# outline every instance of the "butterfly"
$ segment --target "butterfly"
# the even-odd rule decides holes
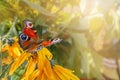
[[[43,48],[44,47],[50,46],[57,43],[61,42],[62,39],[59,38],[47,40],[40,39],[38,35],[36,30],[35,30],[31,21],[27,20],[25,20],[24,23],[24,27],[22,31],[22,33],[20,33],[18,41],[20,45],[20,46],[22,49],[32,53],[34,53]]]

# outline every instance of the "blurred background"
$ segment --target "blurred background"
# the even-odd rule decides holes
[[[74,73],[82,80],[120,80],[120,0],[0,0],[0,34],[1,38],[3,37],[12,38],[19,35],[19,34],[24,26],[23,23],[24,20],[27,19],[31,20],[33,23],[35,28],[36,28],[40,38],[46,39],[57,38],[62,38],[62,42],[58,44],[57,44],[47,48],[52,52],[55,63],[63,66],[69,69],[71,69],[75,71]],[[0,54],[0,78],[8,76],[7,73],[10,67],[11,66],[9,66],[13,59],[9,57],[6,52],[6,54]],[[13,79],[14,80],[18,80],[21,76],[24,70],[21,66],[12,77]],[[0,45],[1,47],[5,45],[1,43],[3,43],[1,40]]]

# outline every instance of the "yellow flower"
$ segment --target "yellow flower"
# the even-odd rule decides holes
[[[7,44],[3,47],[1,51],[3,52],[7,51],[9,55],[15,59],[16,58],[19,56],[20,56],[21,52],[19,51],[23,51],[22,50],[19,45],[17,41],[19,40],[15,38],[13,43],[9,44]]]
[[[69,70],[58,65],[52,65],[50,61],[51,61],[53,56],[52,55],[47,48],[43,48],[35,53],[31,53],[24,51],[21,52],[21,55],[14,59],[14,61],[10,69],[9,74],[11,76],[17,68],[27,60],[28,62],[28,64],[26,66],[26,70],[21,79],[22,80],[35,80],[33,79],[40,80],[79,80],[79,78],[77,78],[72,72],[74,71]],[[8,51],[9,52],[10,52],[9,49],[10,47],[10,49],[15,47],[19,50],[13,49],[13,52],[17,51],[16,52],[16,53],[18,52],[19,54],[20,50],[19,46],[17,46],[15,45],[19,43],[15,42],[13,43],[15,44],[10,45],[8,49],[7,47]]]

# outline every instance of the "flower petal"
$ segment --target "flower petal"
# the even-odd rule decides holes
[[[62,80],[58,75],[57,73],[56,75],[56,73],[53,68],[53,73],[54,79],[52,80]]]
[[[1,52],[4,52],[8,50],[9,49],[9,45],[6,45],[2,48]]]
[[[51,60],[53,56],[52,57],[52,53],[46,48],[43,48],[42,51],[43,52],[45,56],[47,56],[48,59]]]
[[[12,56],[13,56],[12,47],[9,47],[8,52],[9,55]]]
[[[28,80],[28,78],[30,75],[31,74],[32,74],[35,68],[36,64],[36,63],[33,59],[32,57],[31,57],[29,62],[27,66],[27,69],[23,77],[23,79]]]
[[[38,69],[41,71],[43,70],[45,61],[45,57],[43,52],[41,51],[39,51],[38,53],[37,51],[38,57],[37,61],[38,65]],[[41,73],[42,72],[40,72],[40,73]]]
[[[22,51],[18,44],[19,43],[15,43],[13,46],[15,52],[16,50],[16,52],[18,56],[22,53],[19,52]]]
[[[21,53],[20,52],[18,48],[14,45],[10,46],[11,50],[8,52],[12,54],[12,56],[14,59],[18,57],[18,55],[19,57]]]
[[[72,71],[65,68],[61,67],[63,66],[55,65],[54,68],[55,72],[58,74],[58,77],[59,75],[62,80],[79,80],[79,78],[72,73],[74,71],[70,72]]]
[[[45,74],[43,70],[42,69],[41,75],[40,73],[36,80],[48,80],[46,75]]]
[[[53,80],[54,76],[53,78],[52,68],[50,63],[48,59],[47,58],[45,59],[44,70],[45,75],[46,73],[47,79],[52,80]]]
[[[39,74],[39,70],[36,70],[30,75],[28,80],[35,80],[35,79]]]
[[[57,67],[54,66],[54,72],[58,75],[61,80],[68,80],[65,75],[61,74],[65,72],[57,70]]]
[[[49,80],[44,72],[43,72],[41,76],[41,79],[39,80]]]
[[[30,53],[27,53],[23,52],[15,61],[12,65],[9,72],[9,75],[12,75],[15,70],[27,59],[30,55]]]

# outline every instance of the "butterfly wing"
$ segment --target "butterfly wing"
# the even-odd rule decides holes
[[[32,38],[36,39],[38,37],[37,32],[33,27],[33,25],[31,21],[27,20],[24,21],[24,25],[25,27],[23,29],[23,33]]]
[[[40,46],[41,46],[42,41],[43,43],[43,39],[35,40],[29,37],[23,33],[22,32],[19,36],[19,38],[18,43],[19,41],[20,47],[24,50],[25,50],[29,52],[31,52],[38,48]]]
[[[24,27],[23,32],[23,33],[32,38],[36,39],[38,36],[36,32],[37,31],[32,28],[30,28]]]
[[[45,47],[50,46],[57,43],[61,42],[62,39],[58,38],[54,39],[53,39],[46,41],[42,42],[41,45]]]

